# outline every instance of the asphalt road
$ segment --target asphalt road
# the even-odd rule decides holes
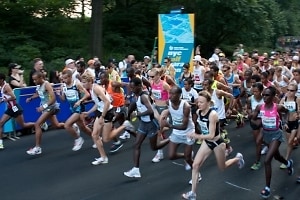
[[[115,200],[119,199],[126,200],[150,200],[154,199],[163,200],[172,200],[181,199],[181,194],[190,190],[188,182],[191,177],[191,171],[184,171],[183,160],[170,161],[166,158],[159,163],[151,163],[151,159],[155,154],[150,148],[148,141],[143,144],[140,167],[142,178],[138,179],[131,179],[124,176],[123,172],[128,170],[133,166],[132,151],[133,137],[125,142],[123,147],[119,152],[109,155],[109,163],[104,165],[92,166],[91,163],[98,154],[96,150],[92,148],[92,140],[84,134],[85,142],[81,150],[75,153],[71,150],[73,143],[70,135],[64,130],[50,130],[44,133],[42,142],[43,154],[36,156],[28,156],[25,151],[34,144],[34,135],[23,135],[18,141],[4,140],[5,150],[0,151],[0,167],[1,171],[0,180],[0,200],[7,200],[103,200]],[[265,186],[264,175],[264,167],[257,171],[251,171],[249,167],[253,164],[255,149],[249,124],[237,130],[232,122],[227,128],[229,132],[234,152],[230,155],[234,157],[237,152],[243,153],[246,163],[245,168],[239,170],[237,166],[233,166],[221,173],[217,167],[214,155],[210,156],[201,170],[203,179],[198,186],[197,193],[197,199],[210,200],[220,199],[225,200],[250,200],[263,199],[259,196],[261,189]],[[288,176],[285,170],[279,169],[280,163],[273,161],[273,174],[271,187],[272,195],[269,199],[276,199],[283,198],[289,200],[299,199],[300,191],[300,184],[296,184],[296,175],[300,173],[299,161],[300,155],[300,149],[295,149],[292,155],[295,165],[295,172],[294,176]],[[282,144],[280,148],[282,153],[285,154],[286,144]],[[106,144],[104,148],[108,151],[110,144]],[[197,150],[199,146],[195,145],[193,150]],[[167,148],[164,148],[165,156],[167,155]]]

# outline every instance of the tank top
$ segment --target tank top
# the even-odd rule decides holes
[[[277,78],[279,77],[275,76],[274,77],[273,83],[277,83],[280,87],[286,87],[288,84],[284,81],[283,76],[282,74],[281,77],[281,81],[277,81]]]
[[[50,96],[48,92],[46,90],[45,86],[48,81],[43,81],[45,82],[41,85],[37,85],[36,90],[36,91],[38,94],[41,101],[40,104],[42,105],[46,104],[50,100]],[[50,105],[48,105],[48,109],[52,109],[53,107],[55,108],[59,108],[59,105],[55,100],[54,104]]]
[[[265,104],[262,104],[260,112],[261,114],[262,122],[262,126],[264,130],[278,130],[279,128],[279,122],[280,118],[278,113],[277,110],[277,104],[275,103],[273,103],[273,106],[271,110],[266,110],[265,108]]]
[[[167,92],[163,87],[164,80],[160,80],[158,84],[154,83],[154,82],[151,84],[152,92],[154,99],[155,100],[168,100],[169,98],[168,90]]]
[[[200,65],[197,69],[195,66],[193,73],[194,77],[194,88],[198,90],[203,90],[203,87],[201,83],[203,82],[204,78],[204,74],[202,74],[201,66]]]
[[[252,112],[253,111],[256,109],[257,105],[261,105],[265,103],[264,102],[263,98],[259,101],[256,100],[253,94],[250,98],[251,108]],[[261,118],[261,114],[260,111],[257,117],[260,118]]]
[[[101,112],[103,112],[104,107],[104,103],[103,100],[94,93],[94,88],[95,84],[92,85],[91,93],[91,97],[93,101],[94,101],[97,106],[97,110]],[[107,97],[107,98],[111,100],[111,98],[107,92],[105,92],[105,94]],[[110,103],[110,105],[108,109],[109,110],[113,107]]]
[[[183,121],[184,113],[183,111],[185,103],[188,103],[184,100],[180,100],[180,103],[178,109],[175,110],[172,106],[172,104],[170,100],[169,101],[169,111],[172,118],[172,123],[174,126],[178,125],[182,125]],[[189,115],[188,124],[186,129],[184,130],[173,129],[172,134],[176,135],[183,136],[187,135],[188,133],[192,133],[195,131],[195,127],[193,122],[192,120],[192,116],[190,111]]]
[[[11,97],[11,96],[7,94],[4,93],[4,88],[5,88],[7,84],[8,85],[4,80],[4,84],[1,89],[1,98],[6,99],[12,98]],[[16,100],[10,100],[12,101],[7,101],[7,106],[8,108],[12,108],[15,109],[17,103]]]
[[[248,88],[250,87],[247,87],[247,83],[245,79],[243,82],[243,85],[245,89],[245,91],[248,96],[248,97],[252,95],[251,88],[252,87]]]
[[[200,127],[201,131],[202,134],[204,135],[208,135],[209,133],[209,116],[212,110],[213,109],[209,109],[209,111],[205,114],[207,115],[202,116],[201,113],[201,111],[199,111],[199,116],[197,120],[198,123]],[[219,126],[219,122],[217,122],[216,127],[215,133],[215,137],[219,135],[220,133]]]
[[[63,85],[63,92],[65,95],[67,100],[70,104],[72,107],[80,98],[80,94],[76,85],[76,81],[73,81],[73,83],[69,88],[64,82]]]
[[[233,97],[234,96],[236,96],[240,94],[240,89],[237,87],[235,86],[234,88],[232,85],[234,82],[234,73],[231,73],[230,77],[225,77],[224,75],[225,80],[227,81],[228,85],[232,90]]]
[[[112,103],[113,107],[121,107],[125,105],[125,97],[123,88],[121,88],[120,92],[114,92],[112,89],[111,82],[110,80],[107,88],[107,91],[109,95],[110,95],[112,99]]]
[[[216,91],[216,89],[214,89],[211,98],[212,96],[212,99],[214,103],[214,106],[213,104],[212,109],[216,111],[219,117],[219,119],[224,119],[226,118],[225,109],[224,99],[223,95],[221,99],[217,96]]]
[[[297,101],[297,97],[294,98],[294,101],[287,101],[287,97],[285,97],[284,106],[289,112],[297,112],[298,109],[296,99]]]
[[[138,97],[136,103],[137,108],[138,112],[142,113],[143,112],[147,111],[148,110],[146,106],[141,102],[141,96],[146,93],[142,92]],[[151,116],[149,115],[145,115],[140,117],[141,121],[145,122],[149,122],[152,121]],[[146,94],[148,97],[150,96]]]

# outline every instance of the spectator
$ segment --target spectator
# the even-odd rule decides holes
[[[42,68],[43,70],[44,64],[41,58],[35,58],[33,61],[34,66],[29,75],[29,86],[35,86],[35,84],[32,78],[32,75],[36,72],[40,72],[41,70]]]
[[[10,63],[9,66],[9,73],[8,82],[11,88],[13,89],[15,88],[19,88],[26,87],[26,84],[24,80],[23,74],[24,70],[21,69],[21,66],[16,63]]]

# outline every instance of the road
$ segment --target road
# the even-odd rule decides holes
[[[155,154],[150,148],[148,140],[143,144],[140,167],[142,178],[138,179],[131,179],[124,176],[123,172],[128,170],[133,166],[132,155],[132,146],[134,138],[125,141],[123,148],[119,152],[109,155],[109,164],[92,167],[91,163],[98,154],[96,150],[92,148],[92,141],[88,136],[83,135],[85,142],[81,150],[75,152],[71,150],[73,143],[70,135],[64,130],[50,130],[44,133],[42,142],[43,154],[36,156],[28,156],[25,151],[34,144],[34,135],[25,135],[16,141],[4,139],[6,149],[0,152],[1,180],[0,184],[1,192],[0,200],[83,200],[115,200],[119,199],[128,200],[149,200],[154,199],[163,200],[172,200],[181,199],[181,194],[190,190],[188,182],[191,177],[191,171],[185,171],[182,160],[171,161],[166,158],[159,163],[151,163],[152,158]],[[225,200],[247,200],[262,199],[259,194],[264,185],[264,167],[257,171],[252,171],[249,167],[253,164],[255,148],[250,128],[246,123],[244,127],[237,129],[232,122],[227,128],[229,132],[232,145],[234,149],[231,158],[238,152],[243,153],[246,163],[245,168],[239,170],[235,165],[223,172],[219,172],[214,155],[210,156],[201,170],[203,178],[197,189],[197,199],[210,200],[220,199]],[[289,177],[285,170],[279,169],[280,163],[273,161],[273,174],[271,187],[272,195],[269,199],[283,198],[290,200],[299,199],[300,191],[300,184],[296,184],[296,175],[300,173],[299,164],[299,150],[295,149],[292,155],[295,165],[295,175]],[[281,153],[285,154],[286,144],[280,146]],[[110,144],[105,144],[105,148],[108,152]],[[199,146],[195,144],[194,148],[195,152]],[[164,148],[165,156],[168,148]]]

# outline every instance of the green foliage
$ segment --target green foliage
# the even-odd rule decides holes
[[[195,44],[201,44],[201,51],[204,57],[210,56],[213,48],[219,46],[230,56],[235,46],[240,43],[244,43],[246,51],[250,51],[255,48],[264,51],[274,48],[276,38],[283,35],[299,35],[300,29],[300,0],[243,0],[235,1],[213,0],[196,0],[192,1],[180,0],[171,0],[167,1],[161,0],[103,0],[102,21],[103,38],[98,38],[103,40],[103,59],[104,63],[111,57],[121,60],[125,54],[135,54],[137,59],[141,59],[145,55],[151,55],[154,39],[157,35],[157,15],[161,13],[167,13],[176,6],[184,6],[184,13],[195,13]],[[75,6],[82,2],[78,0],[70,0],[66,1],[56,0],[2,0],[0,6],[0,66],[5,67],[12,61],[17,62],[27,68],[31,68],[31,60],[36,57],[40,57],[45,60],[47,69],[62,69],[66,57],[76,58],[79,54],[87,59],[93,56],[90,51],[91,23],[90,18],[72,18]],[[88,0],[84,2],[87,6],[92,1]]]

